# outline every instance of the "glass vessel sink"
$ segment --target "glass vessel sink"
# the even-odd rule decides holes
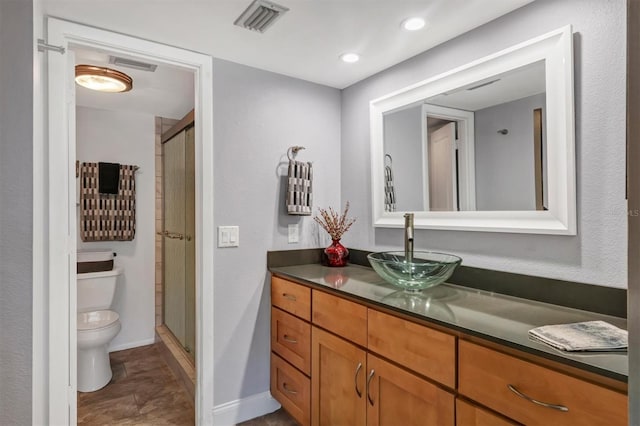
[[[405,257],[405,251],[393,251],[372,253],[367,256],[374,270],[386,281],[409,292],[419,291],[436,286],[446,281],[461,262],[462,258],[452,255],[443,253],[423,251],[414,251],[412,260],[408,262]]]

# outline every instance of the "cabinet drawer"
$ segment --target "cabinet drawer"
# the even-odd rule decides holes
[[[310,424],[310,379],[305,376],[277,355],[272,353],[271,356],[271,391],[272,395],[294,419],[302,425],[305,426]]]
[[[507,419],[499,416],[491,412],[460,399],[456,399],[456,426],[517,426],[518,424]]]
[[[310,320],[311,308],[311,289],[307,287],[276,277],[272,277],[271,294],[271,298],[272,304],[290,313],[308,321]]]
[[[517,421],[529,425],[627,425],[627,396],[602,387],[511,356],[465,341],[459,341],[459,392],[464,395]],[[543,406],[527,400],[525,396],[547,404],[566,407],[569,411],[561,411],[557,408]],[[524,396],[518,396],[515,391],[519,392]]]
[[[313,296],[312,319],[313,323],[337,334],[344,338],[362,346],[367,346],[367,307],[320,291],[313,290]]]
[[[307,375],[311,374],[311,325],[308,323],[277,308],[271,308],[271,349]]]
[[[456,348],[455,337],[409,321],[369,309],[368,314],[368,349],[420,374],[433,379],[451,388],[455,388],[455,370]]]

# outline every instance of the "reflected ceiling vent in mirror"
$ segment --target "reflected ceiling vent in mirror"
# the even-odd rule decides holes
[[[133,82],[131,77],[124,73],[110,68],[88,65],[75,65],[75,80],[77,84],[92,90],[111,93],[127,92],[131,90],[133,86]]]
[[[257,32],[263,33],[278,19],[290,9],[287,8],[268,1],[260,0],[255,0],[236,20],[233,24]]]
[[[465,90],[470,91],[472,91],[480,88],[485,87],[492,84],[497,82],[501,80],[500,78],[489,81],[485,82],[484,82],[468,88]]]
[[[134,60],[121,57],[113,56],[109,56],[109,63],[118,66],[125,67],[142,71],[155,72],[157,65]]]

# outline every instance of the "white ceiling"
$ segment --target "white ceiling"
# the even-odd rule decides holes
[[[193,109],[195,104],[194,76],[192,72],[160,64],[154,72],[136,70],[128,67],[116,66],[109,64],[109,53],[101,51],[74,49],[76,64],[85,64],[105,66],[119,70],[129,75],[133,80],[133,90],[123,93],[106,93],[94,91],[83,87],[76,84],[76,105],[81,106],[109,110],[116,110],[138,112],[166,118],[180,119]]]
[[[533,1],[525,0],[275,0],[279,4],[290,8],[288,12],[263,34],[252,32],[232,24],[252,0],[43,0],[43,10],[45,14],[201,52],[223,59],[342,89],[350,85]],[[415,32],[401,30],[400,24],[406,17],[419,16],[426,18],[427,27]],[[346,64],[339,60],[339,54],[353,50],[361,55],[361,60],[354,64]]]

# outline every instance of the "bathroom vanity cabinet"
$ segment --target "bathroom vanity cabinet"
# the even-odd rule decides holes
[[[311,285],[274,275],[272,279],[271,393],[301,425],[423,425],[474,426],[530,424],[535,425],[627,425],[627,400],[625,383],[493,342],[383,306],[354,298],[337,290]]]

